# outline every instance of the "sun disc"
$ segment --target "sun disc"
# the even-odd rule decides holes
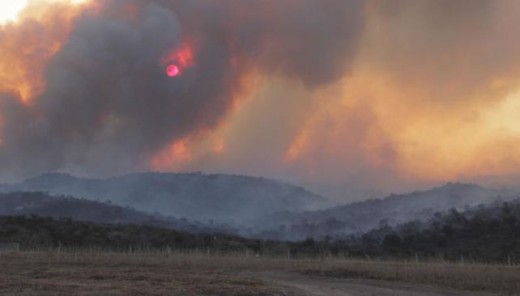
[[[166,72],[169,77],[175,77],[179,75],[180,74],[180,70],[178,66],[173,64],[167,67]]]

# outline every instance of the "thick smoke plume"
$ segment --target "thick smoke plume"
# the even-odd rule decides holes
[[[2,142],[0,149],[0,163],[3,175],[21,176],[52,170],[68,170],[93,174],[110,174],[147,169],[150,161],[159,151],[190,135],[210,131],[218,126],[248,86],[248,77],[254,72],[281,75],[312,89],[335,82],[347,71],[362,27],[362,1],[288,1],[180,0],[176,1],[100,0],[94,1],[69,23],[70,31],[51,58],[35,62],[33,70],[42,72],[42,84],[46,86],[36,95],[23,99],[19,89],[4,88],[1,96]],[[1,27],[1,34],[15,40],[12,46],[17,52],[36,51],[38,44],[24,38],[21,28],[32,22],[44,35],[50,23],[56,22],[60,14],[40,21],[28,13],[19,23]],[[194,62],[177,77],[166,76],[167,58],[182,48],[190,51]],[[26,63],[18,66],[30,70],[33,65]]]
[[[147,170],[175,171],[196,170],[251,174],[343,187],[373,187],[377,190],[405,190],[435,183],[490,175],[501,176],[520,172],[520,123],[518,119],[520,100],[520,3],[516,0],[249,0],[83,0],[77,5],[68,0],[32,0],[17,22],[0,25],[0,71],[0,178],[29,176],[48,171],[67,171],[89,175],[108,175]]]
[[[518,115],[520,99],[520,24],[520,3],[514,0],[498,1],[472,0],[399,0],[395,1],[375,0],[366,2],[365,28],[355,61],[353,74],[327,93],[319,94],[322,102],[305,121],[304,126],[296,136],[290,150],[289,159],[294,171],[303,173],[305,179],[319,179],[334,183],[399,190],[419,186],[428,186],[433,182],[444,182],[481,176],[516,174],[520,171],[520,154],[514,147],[520,143]]]

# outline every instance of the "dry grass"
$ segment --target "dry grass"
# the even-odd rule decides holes
[[[240,256],[214,256],[208,257],[204,254],[176,254],[172,256],[157,253],[143,254],[127,254],[100,252],[59,253],[51,252],[23,252],[21,253],[0,253],[0,294],[33,295],[178,295],[189,296],[194,295],[250,296],[285,295],[275,288],[254,277],[255,272],[273,271],[280,272],[300,272],[308,274],[348,278],[356,278],[399,281],[411,283],[476,291],[488,291],[506,295],[520,295],[520,266],[465,265],[449,263],[417,263],[335,259],[325,260],[289,260],[277,258],[260,258]]]
[[[468,291],[479,291],[492,292],[501,295],[520,295],[520,266],[507,266],[472,264],[462,264],[443,262],[418,263],[406,262],[364,261],[354,261],[344,262],[331,262],[301,271],[306,274],[343,278],[356,278],[395,281],[424,285],[428,285],[440,287]]]
[[[13,253],[0,255],[0,295],[155,295],[176,295],[189,296],[193,295],[256,296],[279,295],[277,291],[265,285],[262,281],[233,273],[221,268],[216,263],[204,265],[202,256],[179,256],[167,258],[162,256],[148,255],[94,254],[45,253]]]

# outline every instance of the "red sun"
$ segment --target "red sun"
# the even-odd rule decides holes
[[[180,74],[180,70],[178,66],[174,64],[170,64],[172,65],[168,65],[166,69],[166,74],[170,77],[175,77],[179,75]]]
[[[166,66],[165,72],[168,77],[173,78],[177,77],[183,74],[185,70],[194,66],[195,62],[194,58],[195,58],[193,49],[191,43],[184,43],[179,47],[175,48],[172,52],[167,53],[167,55],[162,58],[162,64]]]

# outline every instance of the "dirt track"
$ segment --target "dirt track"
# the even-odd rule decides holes
[[[262,273],[257,276],[275,286],[279,286],[285,295],[312,296],[408,296],[488,296],[493,294],[472,292],[450,291],[427,287],[423,287],[394,282],[356,279],[336,279],[320,277],[313,277],[290,273]]]

